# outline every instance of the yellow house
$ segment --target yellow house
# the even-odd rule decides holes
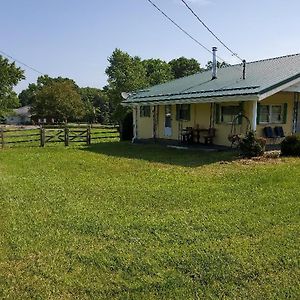
[[[300,131],[300,54],[286,56],[252,62],[239,65],[234,65],[219,69],[217,74],[212,77],[211,71],[207,71],[172,81],[130,94],[128,98],[123,101],[123,105],[132,107],[133,113],[133,120],[134,142],[141,141],[167,141],[171,143],[182,141],[184,133],[188,129],[194,128],[199,135],[193,138],[194,142],[204,143],[209,128],[214,128],[213,143],[217,145],[231,146],[228,137],[234,134],[242,134],[250,129],[256,132],[257,137],[265,136],[268,127],[272,133],[275,127],[283,129],[284,136]]]

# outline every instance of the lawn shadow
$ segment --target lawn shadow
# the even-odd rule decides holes
[[[169,148],[163,145],[145,144],[133,144],[129,142],[104,142],[82,148],[82,150],[95,153],[116,157],[120,157],[124,158],[142,160],[150,162],[189,167],[196,167],[210,164],[223,161],[231,162],[237,158],[237,153],[233,151],[204,151],[200,149],[179,149]]]

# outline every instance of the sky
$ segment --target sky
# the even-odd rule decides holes
[[[139,56],[143,59],[150,58],[159,58],[167,61],[183,56],[197,59],[203,67],[211,59],[211,55],[181,32],[149,4],[147,0],[0,0],[0,50],[19,60],[52,77],[60,76],[74,79],[79,86],[103,87],[106,83],[105,69],[108,64],[107,59],[116,47],[134,56]],[[300,52],[299,16],[300,0],[186,0],[199,16],[235,53],[249,61],[286,55]],[[186,8],[180,0],[151,0],[156,4],[180,25],[209,49],[214,46],[218,46],[218,55],[229,63],[239,63],[196,19]],[[30,83],[35,82],[39,74],[20,65],[25,71],[26,78],[15,88],[18,93]]]

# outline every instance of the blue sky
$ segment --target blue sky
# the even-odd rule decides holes
[[[1,38],[0,49],[20,60],[51,76],[60,76],[73,78],[80,86],[103,87],[106,83],[105,70],[108,58],[116,47],[143,58],[160,58],[168,61],[181,56],[196,58],[203,65],[211,59],[210,54],[206,52],[167,21],[145,0],[4,0],[0,0],[0,34]],[[189,4],[208,25],[237,53],[248,61],[300,52],[299,18],[300,0],[225,0],[188,0]],[[183,5],[180,0],[152,0],[202,43],[209,48],[217,46],[219,56],[231,63],[239,62],[204,29]],[[19,84],[17,91],[27,87],[29,82],[35,82],[38,75],[30,70],[26,70],[27,79]]]

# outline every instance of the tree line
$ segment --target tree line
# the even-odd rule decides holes
[[[30,105],[32,114],[39,118],[53,119],[59,122],[76,121],[91,122],[97,122],[103,124],[109,124],[121,122],[129,111],[120,105],[122,100],[121,92],[128,92],[146,88],[172,80],[198,73],[211,68],[211,62],[208,62],[204,69],[196,59],[181,57],[167,62],[160,59],[142,59],[137,56],[132,56],[125,52],[116,48],[108,59],[108,66],[105,71],[108,77],[107,84],[102,89],[90,87],[79,87],[73,79],[60,77],[52,78],[47,75],[39,76],[36,83],[32,83],[18,95],[12,89],[20,80],[25,79],[24,71],[15,65],[15,63],[11,63],[4,57],[0,56],[0,117],[9,114],[13,108]],[[219,67],[223,67],[227,64],[218,63]]]

